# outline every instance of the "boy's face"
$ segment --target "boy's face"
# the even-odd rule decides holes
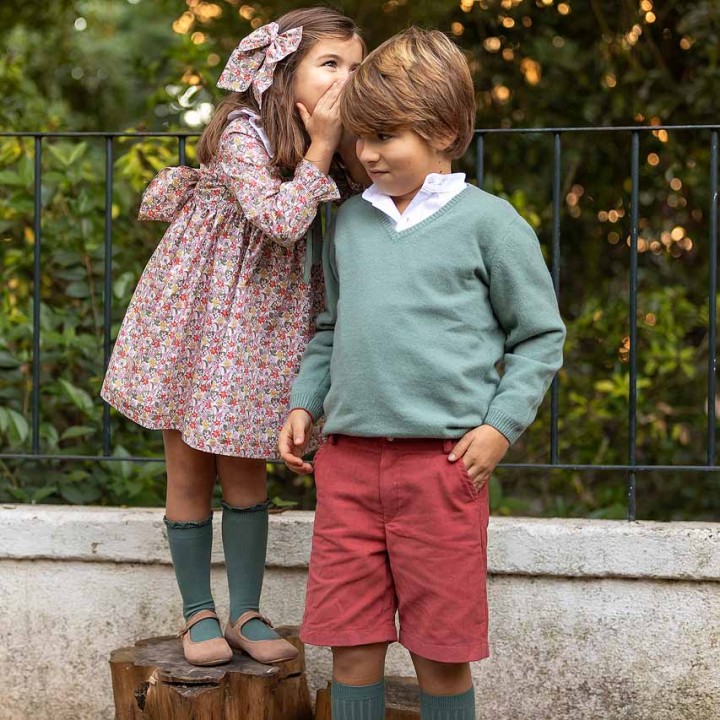
[[[437,147],[429,143],[419,135],[410,129],[400,129],[387,134],[362,135],[358,138],[356,148],[357,155],[371,179],[377,186],[380,191],[392,197],[401,213],[422,186],[428,173],[449,173],[451,169],[451,161],[447,154]]]

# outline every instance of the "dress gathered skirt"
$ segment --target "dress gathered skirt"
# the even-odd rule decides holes
[[[339,186],[311,163],[302,161],[289,181],[269,166],[269,154],[251,124],[241,117],[226,126],[215,161],[199,169],[167,168],[151,183],[143,199],[141,216],[172,221],[141,277],[117,338],[100,395],[126,417],[149,429],[177,429],[186,443],[199,450],[224,455],[269,459],[275,457],[277,437],[286,415],[290,388],[324,300],[318,228],[314,222],[320,203],[340,198]]]

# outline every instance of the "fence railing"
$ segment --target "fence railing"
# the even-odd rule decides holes
[[[716,303],[718,272],[718,136],[720,125],[656,125],[652,126],[480,129],[474,133],[477,184],[482,188],[485,177],[486,144],[489,138],[498,135],[530,135],[549,136],[552,141],[552,233],[550,270],[558,299],[560,294],[562,141],[564,136],[581,133],[624,133],[630,135],[630,214],[629,311],[629,381],[627,459],[626,464],[574,464],[560,462],[558,422],[559,390],[558,377],[553,381],[550,393],[550,436],[549,461],[545,463],[501,463],[501,467],[533,469],[583,470],[622,472],[627,474],[627,518],[634,521],[636,513],[637,474],[650,471],[701,472],[719,472],[716,460],[716,415],[714,411],[717,388]],[[640,168],[640,138],[643,133],[664,131],[709,131],[709,180],[707,258],[709,263],[708,292],[709,327],[708,332],[706,460],[705,464],[685,465],[641,464],[637,462],[638,394],[638,255]],[[40,450],[40,282],[42,237],[41,202],[43,141],[55,138],[94,138],[103,140],[105,156],[104,307],[104,333],[103,342],[104,368],[108,363],[112,347],[111,326],[113,223],[112,215],[114,144],[120,138],[176,138],[178,143],[178,163],[186,164],[186,140],[198,134],[185,132],[1,132],[0,137],[32,138],[34,143],[34,254],[31,453],[0,452],[0,459],[80,461],[162,462],[162,458],[113,456],[109,407],[105,403],[102,428],[102,451],[96,455],[42,454]]]

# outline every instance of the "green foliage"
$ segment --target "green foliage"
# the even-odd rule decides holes
[[[477,89],[479,126],[489,128],[715,122],[718,114],[718,43],[720,10],[714,0],[683,0],[641,8],[638,1],[483,0],[443,4],[434,0],[391,0],[377,4],[348,0],[342,9],[360,22],[370,49],[411,22],[451,32],[468,55]],[[6,52],[0,59],[0,127],[13,130],[196,129],[220,95],[214,83],[231,49],[256,25],[304,3],[292,0],[267,4],[160,0],[48,0],[40,14],[29,4],[11,0],[0,7]],[[642,133],[639,244],[637,462],[653,465],[705,464],[707,457],[708,276],[709,132]],[[629,134],[562,135],[560,301],[569,328],[565,367],[559,375],[559,461],[569,465],[621,465],[628,461],[629,307]],[[41,453],[70,456],[101,453],[103,408],[97,398],[104,369],[105,159],[103,139],[60,139],[43,142],[42,223],[40,297],[41,344],[39,441]],[[5,289],[0,310],[0,446],[5,454],[26,452],[31,448],[34,209],[34,147],[31,139],[0,138],[0,281]],[[147,432],[112,411],[112,461],[4,461],[0,466],[0,501],[158,505],[164,498],[160,434]],[[178,161],[176,139],[125,139],[114,142],[112,205],[112,338],[116,334],[133,289],[163,230],[134,220],[141,191],[157,170]],[[627,474],[602,470],[530,471],[505,468],[492,480],[491,501],[496,514],[625,516]],[[538,231],[548,263],[552,258],[551,136],[486,135],[483,186],[509,199]],[[711,474],[650,473],[638,475],[639,510],[644,518],[714,518],[720,509]],[[547,398],[533,427],[512,450],[507,461],[541,463],[549,460],[550,402]],[[270,496],[310,508],[315,501],[311,478],[295,478],[270,464]],[[458,166],[474,179],[476,159],[473,148]],[[149,458],[136,464],[123,458]]]

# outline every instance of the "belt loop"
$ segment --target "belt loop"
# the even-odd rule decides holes
[[[452,449],[456,443],[456,441],[448,439],[447,439],[443,441],[443,452],[445,453],[449,453]]]
[[[334,445],[338,444],[337,443],[337,437],[335,434],[331,434],[328,438],[330,443]]]

